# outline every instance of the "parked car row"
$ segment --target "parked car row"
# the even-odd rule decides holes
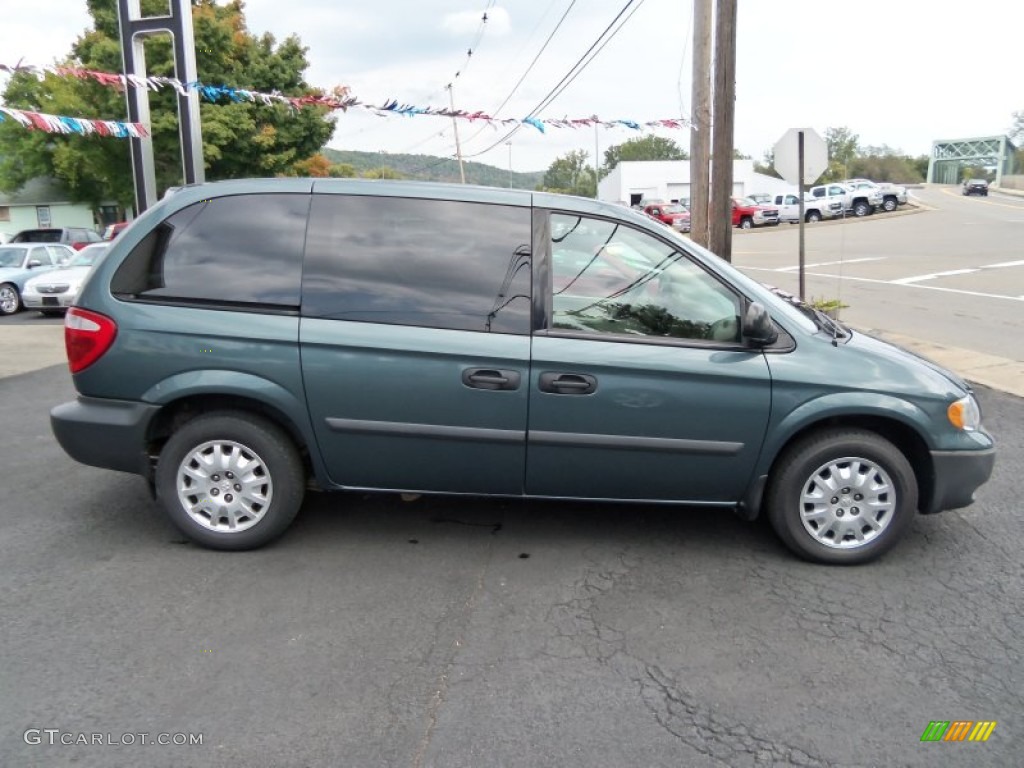
[[[0,246],[0,315],[11,315],[24,308],[38,310],[45,315],[63,314],[73,303],[87,274],[107,250],[108,244],[104,242],[91,243],[77,252],[68,245],[41,243],[10,242]]]

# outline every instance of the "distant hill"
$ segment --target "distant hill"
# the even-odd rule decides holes
[[[321,152],[333,163],[344,163],[353,166],[359,174],[386,166],[407,179],[460,183],[459,167],[456,159],[418,154],[395,154],[341,150],[326,148]],[[467,183],[498,187],[509,187],[509,171],[491,165],[466,161],[464,167]],[[544,171],[511,173],[512,188],[533,190],[542,182]]]

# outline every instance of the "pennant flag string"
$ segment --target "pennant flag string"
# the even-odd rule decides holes
[[[447,107],[416,106],[389,99],[380,104],[366,103],[355,97],[347,86],[336,86],[323,95],[289,96],[276,92],[267,93],[221,85],[209,85],[200,81],[183,82],[174,78],[158,76],[141,77],[69,67],[24,65],[20,63],[12,66],[0,63],[0,72],[32,74],[41,80],[48,74],[60,77],[74,77],[80,79],[90,79],[102,85],[122,90],[131,87],[158,91],[164,87],[170,87],[182,95],[194,90],[209,102],[216,102],[226,99],[236,103],[247,102],[267,105],[282,104],[294,109],[315,106],[344,111],[356,108],[365,109],[381,116],[400,115],[409,117],[421,115],[463,119],[471,122],[480,121],[493,126],[516,124],[530,125],[543,134],[547,127],[562,128],[574,128],[600,126],[607,128],[624,127],[639,131],[648,128],[689,129],[694,127],[688,119],[679,117],[642,122],[622,119],[602,120],[595,115],[584,118],[543,119],[532,116],[521,118],[496,118],[482,111],[454,110]],[[68,132],[81,132],[68,126]]]
[[[88,135],[95,135],[119,138],[145,138],[150,134],[142,123],[97,120],[54,115],[0,106],[0,122],[4,122],[8,118],[28,129],[37,129],[49,133]]]

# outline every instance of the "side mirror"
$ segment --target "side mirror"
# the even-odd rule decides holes
[[[36,259],[32,259],[27,264],[27,268],[32,269],[41,266],[42,262]]]
[[[765,346],[772,344],[778,339],[778,332],[767,310],[758,302],[751,302],[747,308],[743,321],[742,331],[743,339],[754,345]]]

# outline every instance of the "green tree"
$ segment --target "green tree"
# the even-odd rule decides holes
[[[852,159],[848,167],[850,178],[867,178],[880,182],[921,183],[925,178],[912,159],[904,155],[889,152],[880,154],[876,153],[866,153]]]
[[[362,177],[370,179],[399,179],[403,178],[402,174],[387,166],[382,166],[382,167],[371,169],[363,172]]]
[[[774,169],[774,152],[771,150],[766,150],[763,154],[761,161],[755,161],[754,166],[754,171],[761,174],[770,176],[781,179],[781,175]]]
[[[1009,133],[1010,138],[1018,145],[1024,143],[1024,110],[1013,112],[1013,122],[1010,128]]]
[[[542,190],[588,197],[596,197],[596,188],[594,168],[588,164],[588,153],[582,150],[574,150],[555,160],[545,173],[541,187]]]
[[[673,160],[683,160],[688,159],[689,155],[687,151],[683,149],[673,140],[653,135],[629,139],[621,144],[610,146],[604,153],[605,158],[602,175],[612,170],[619,162],[628,161]]]
[[[284,175],[296,172],[296,165],[313,157],[328,139],[334,127],[324,107],[294,110],[282,105],[268,106],[258,103],[224,101],[200,104],[206,176],[211,180],[242,177]],[[0,190],[14,191],[36,176],[51,175],[65,184],[73,200],[97,205],[111,199],[126,207],[134,201],[128,142],[112,138],[51,134],[26,130],[7,121],[0,125]],[[253,36],[246,28],[242,0],[219,5],[213,0],[192,0],[198,76],[205,83],[297,96],[317,93],[303,81],[307,50],[294,35],[277,44],[272,35]],[[2,97],[7,106],[65,115],[126,121],[125,95],[92,81],[48,76],[42,81],[26,74],[12,77]],[[94,25],[77,39],[63,63],[89,69],[118,72],[122,67],[115,0],[87,0]],[[175,91],[167,87],[149,95],[158,193],[182,181]],[[147,71],[149,75],[174,76],[170,38],[164,34],[146,42]],[[141,0],[144,15],[167,14],[167,0]]]
[[[849,168],[851,162],[857,155],[859,150],[858,143],[860,138],[846,127],[831,127],[826,129],[825,139],[828,151],[829,166],[822,178],[822,182],[832,181],[850,177]]]

